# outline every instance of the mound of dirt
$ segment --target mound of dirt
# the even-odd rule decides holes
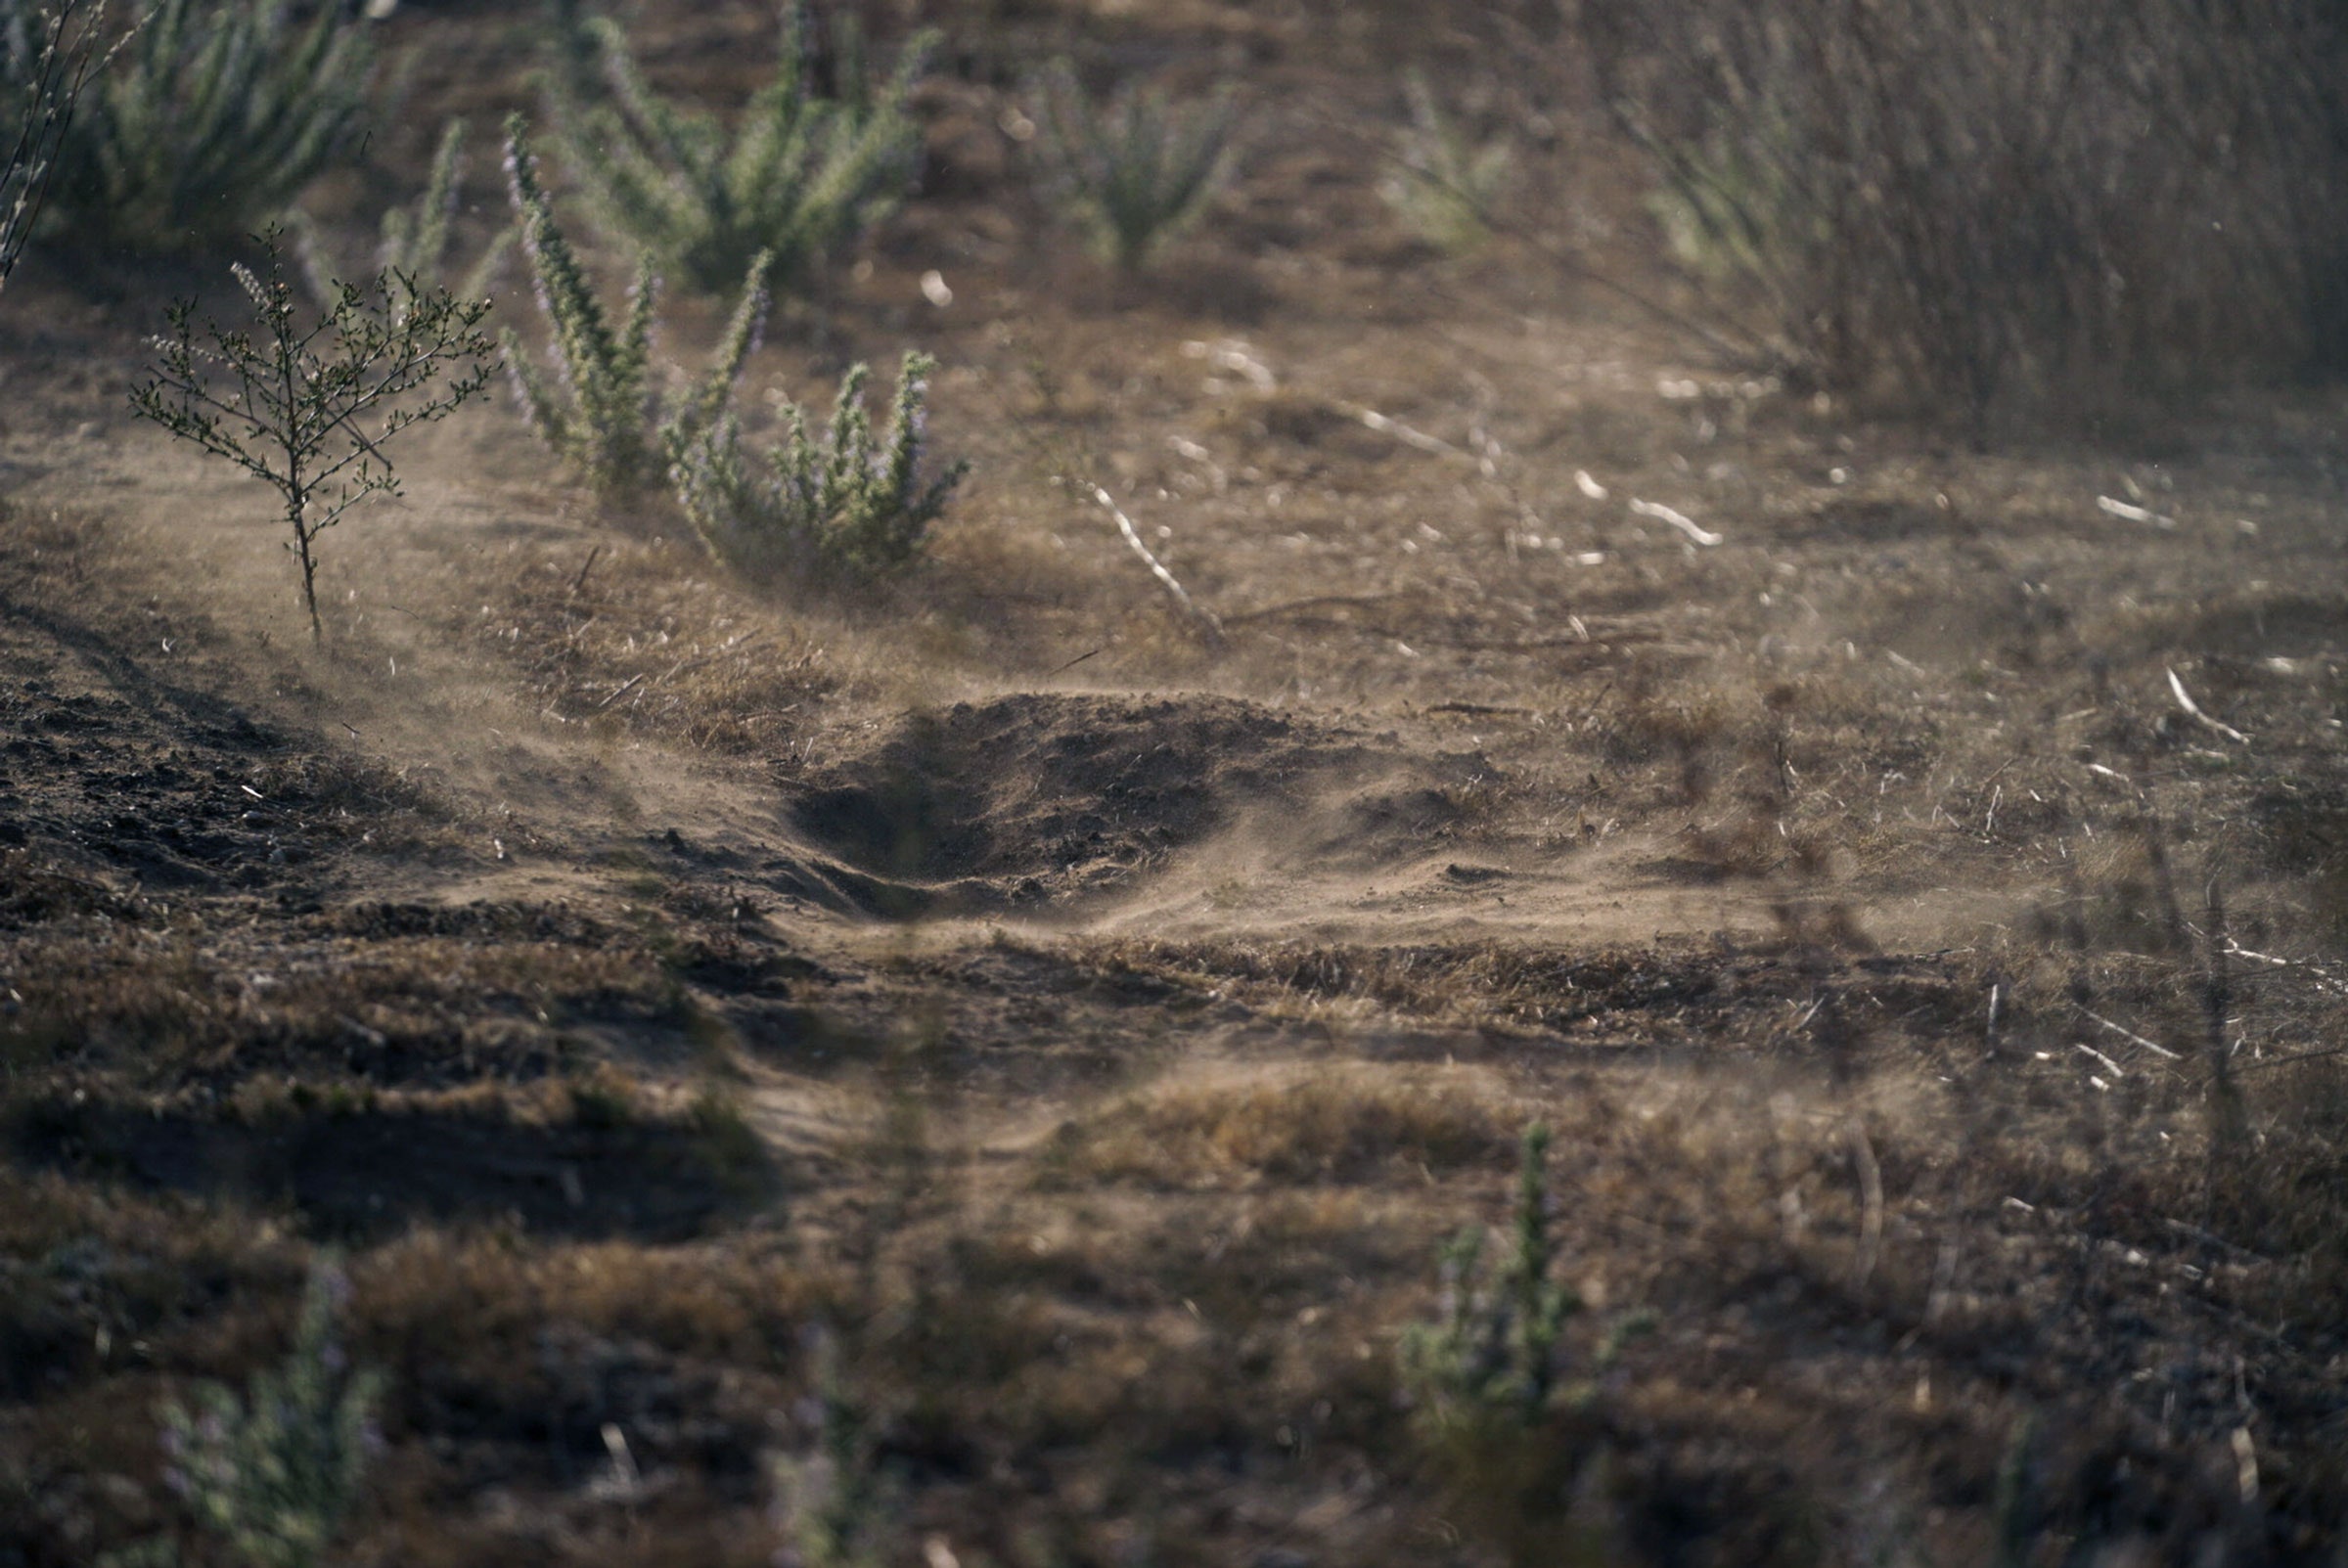
[[[950,890],[970,902],[1022,902],[1114,888],[1233,824],[1243,810],[1260,806],[1304,807],[1322,788],[1370,775],[1390,761],[1359,741],[1244,701],[1197,694],[1162,698],[1026,694],[912,716],[871,745],[796,780],[788,809],[805,837],[864,876]]]

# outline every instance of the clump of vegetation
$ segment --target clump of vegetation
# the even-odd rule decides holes
[[[52,205],[75,242],[147,254],[195,254],[240,244],[283,212],[298,193],[353,144],[364,111],[372,51],[351,7],[321,4],[308,23],[297,26],[283,0],[158,0],[89,90],[58,137]],[[19,36],[7,40],[11,76],[23,81],[28,71]]]
[[[864,401],[868,367],[857,363],[842,381],[830,425],[820,439],[811,436],[806,411],[794,403],[784,406],[785,436],[757,460],[746,453],[738,419],[728,414],[692,445],[672,469],[681,508],[716,555],[754,574],[807,580],[872,577],[901,568],[919,557],[930,523],[940,515],[969,467],[958,462],[931,477],[924,477],[926,379],[935,367],[929,356],[909,351],[901,362],[897,390],[884,427],[877,429]]]
[[[174,1457],[169,1479],[204,1529],[217,1536],[238,1560],[257,1568],[307,1568],[324,1560],[358,1500],[373,1453],[380,1444],[371,1420],[384,1387],[380,1373],[350,1368],[336,1332],[336,1316],[348,1288],[339,1269],[329,1262],[312,1273],[290,1354],[281,1367],[256,1374],[243,1400],[223,1385],[207,1385],[199,1391],[193,1410],[174,1404],[165,1407],[166,1445]]]
[[[1426,242],[1450,252],[1469,249],[1487,238],[1516,171],[1514,145],[1504,136],[1477,143],[1459,120],[1445,112],[1423,75],[1415,71],[1405,78],[1404,87],[1412,118],[1400,138],[1400,168],[1380,186],[1381,197]]]
[[[2335,83],[2348,61],[2348,28],[2335,14],[2277,0],[2253,0],[2214,18],[2188,0],[2137,0],[2115,7],[2023,5],[2011,0],[1835,0],[1823,10],[1725,1],[1597,0],[1580,17],[1601,97],[1656,164],[1674,245],[1720,282],[1725,312],[1754,324],[1790,370],[1848,391],[1892,391],[1953,412],[1982,437],[1996,421],[2081,397],[2207,384],[2214,373],[2348,365],[2347,120]]]
[[[1433,1420],[1445,1422],[1506,1414],[1529,1425],[1539,1420],[1554,1388],[1558,1342],[1566,1319],[1582,1310],[1578,1297],[1551,1277],[1557,1257],[1549,1232],[1547,1164],[1550,1129],[1537,1122],[1523,1134],[1513,1247],[1496,1272],[1488,1276],[1482,1262],[1488,1234],[1481,1225],[1466,1230],[1445,1249],[1442,1266],[1444,1297],[1434,1322],[1410,1328],[1400,1345],[1404,1377]]]
[[[344,283],[320,317],[305,326],[283,263],[280,234],[263,234],[264,263],[259,273],[239,263],[233,271],[258,319],[258,334],[206,320],[199,333],[192,299],[171,306],[157,374],[130,394],[136,413],[271,485],[281,497],[314,642],[324,640],[315,588],[317,537],[370,495],[401,493],[385,445],[409,426],[444,418],[486,385],[491,342],[477,328],[490,307],[386,271],[366,289]]]
[[[781,282],[797,281],[827,257],[849,246],[895,206],[911,177],[921,141],[905,103],[930,46],[931,34],[915,37],[892,74],[877,84],[869,74],[861,32],[844,13],[830,27],[835,97],[817,91],[811,67],[807,9],[795,0],[783,15],[780,58],[774,82],[753,97],[731,135],[715,117],[691,112],[658,95],[644,78],[615,21],[567,21],[563,48],[574,67],[553,76],[564,164],[581,180],[598,219],[636,242],[697,291],[730,289],[762,254]],[[600,63],[607,90],[589,98],[589,60]]]
[[[0,166],[0,287],[4,287],[42,214],[60,146],[70,127],[73,112],[98,58],[98,29],[105,14],[104,0],[62,0],[51,10],[35,15],[23,0],[10,0],[0,7],[0,50],[5,50],[6,73],[0,76],[0,123],[14,123],[17,132]]]
[[[441,282],[464,167],[465,122],[452,118],[444,128],[425,189],[411,206],[392,206],[383,216],[374,266],[370,270],[428,284]],[[292,218],[306,281],[317,301],[329,308],[338,294],[341,271],[334,266],[315,228],[297,209]],[[472,268],[450,288],[463,298],[485,297],[492,278],[515,241],[515,229],[509,227],[500,231]]]
[[[891,1558],[901,1528],[902,1490],[881,1462],[876,1414],[849,1391],[835,1336],[820,1329],[814,1337],[816,1429],[816,1452],[805,1459],[777,1458],[772,1464],[777,1519],[790,1546],[786,1555],[812,1568],[875,1568]]]
[[[1087,230],[1102,253],[1123,271],[1136,271],[1201,213],[1228,169],[1241,123],[1236,94],[1227,87],[1201,103],[1177,108],[1161,91],[1123,86],[1102,102],[1088,96],[1065,61],[1055,65],[1035,86],[1037,142],[1050,191],[1072,220]]]
[[[504,359],[529,422],[548,445],[579,470],[592,487],[608,497],[641,492],[657,483],[728,408],[742,367],[755,346],[769,298],[763,283],[772,256],[761,250],[746,267],[742,297],[706,375],[693,385],[663,389],[654,385],[651,339],[658,289],[652,259],[640,262],[625,316],[616,326],[593,290],[581,261],[555,219],[550,199],[539,181],[523,119],[516,114],[507,121],[507,153],[512,196],[538,303],[550,329],[551,379],[536,368],[510,328],[500,337]]]

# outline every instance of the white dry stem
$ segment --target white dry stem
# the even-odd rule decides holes
[[[1695,545],[1708,548],[1717,546],[1724,542],[1724,536],[1705,529],[1684,515],[1670,507],[1634,498],[1628,503],[1631,513],[1663,522],[1681,531]]]
[[[2170,687],[2182,710],[2190,716],[2214,732],[2237,743],[2248,744],[2250,739],[2248,736],[2206,714],[2191,696],[2172,667],[2165,671]]]
[[[2131,521],[2148,524],[2164,530],[2175,529],[2179,524],[2175,517],[2155,513],[2147,509],[2106,496],[2098,496],[2098,508],[2107,515]]]
[[[1144,542],[1135,526],[1104,487],[1094,484],[1089,486],[1096,500],[1110,513],[1127,544],[1141,559],[1183,615],[1212,648],[1220,649],[1225,645],[1221,621],[1197,604],[1180,583]]]
[[[1366,406],[1347,403],[1333,405],[1371,429],[1390,436],[1414,448],[1433,455],[1456,457],[1471,462],[1477,461],[1474,455],[1462,448],[1426,433]]]
[[[2081,1006],[2078,1010],[2092,1022],[2141,1048],[2170,1060],[2182,1059],[2179,1053],[2163,1047]],[[2086,1050],[2107,1063],[2111,1060],[2082,1045],[2079,1049]]]
[[[2227,955],[2274,966],[2302,970],[2314,976],[2320,988],[2341,994],[2348,994],[2348,986],[2344,986],[2325,969],[2302,960],[2295,960],[2247,949],[2229,937],[2225,950]]]
[[[2100,1063],[2116,1078],[2124,1078],[2126,1074],[2124,1069],[2109,1055],[2083,1043],[2075,1043],[2075,1049],[2089,1055]]]
[[[1183,352],[1187,357],[1206,359],[1217,369],[1236,372],[1244,378],[1258,392],[1269,393],[1277,388],[1277,379],[1269,366],[1253,355],[1244,340],[1225,339],[1212,342],[1195,339],[1183,343]]]

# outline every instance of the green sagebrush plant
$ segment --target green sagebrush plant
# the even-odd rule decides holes
[[[794,404],[784,405],[784,436],[760,458],[751,458],[733,415],[722,418],[687,449],[671,470],[680,506],[714,554],[753,575],[809,581],[875,577],[902,567],[920,556],[927,530],[969,470],[962,462],[924,479],[926,381],[935,364],[926,354],[906,353],[885,426],[877,430],[864,401],[868,367],[857,363],[842,380],[831,423],[820,438],[811,435],[806,411]]]
[[[1414,71],[1405,78],[1404,87],[1412,123],[1400,135],[1399,169],[1380,185],[1380,195],[1422,240],[1447,251],[1468,251],[1487,238],[1515,173],[1515,148],[1505,136],[1477,143],[1457,119],[1445,112],[1423,75]]]
[[[391,274],[426,285],[445,285],[461,298],[486,298],[492,281],[517,237],[512,225],[500,230],[474,265],[452,284],[447,281],[444,270],[465,163],[466,125],[460,118],[446,123],[425,188],[412,204],[387,208],[381,221],[379,243],[370,272]],[[297,209],[289,217],[305,282],[320,305],[331,307],[344,272],[334,264],[318,227]]]
[[[341,283],[331,307],[305,323],[285,271],[281,233],[271,229],[258,238],[265,256],[260,272],[239,263],[233,271],[257,320],[257,330],[228,329],[208,319],[199,328],[192,299],[170,307],[168,333],[154,340],[160,359],[154,377],[130,393],[136,413],[268,484],[278,493],[301,575],[301,592],[314,642],[324,641],[315,589],[317,537],[370,495],[401,493],[385,445],[410,426],[445,417],[486,385],[492,343],[477,328],[490,307],[486,300],[464,300],[392,272],[379,274],[368,289]]]
[[[158,0],[93,81],[58,145],[51,205],[65,234],[78,243],[150,254],[197,254],[236,245],[282,212],[301,190],[352,145],[363,112],[372,56],[363,25],[343,4],[318,4],[310,21],[297,23],[285,0]],[[21,76],[25,66],[12,57],[11,74]]]
[[[257,1568],[313,1568],[324,1560],[360,1498],[368,1466],[382,1443],[372,1420],[384,1385],[379,1373],[350,1367],[336,1329],[336,1318],[349,1291],[340,1270],[331,1260],[312,1272],[290,1353],[280,1367],[255,1374],[244,1398],[216,1383],[200,1388],[191,1407],[172,1404],[164,1407],[165,1445],[173,1462],[166,1478],[204,1530],[218,1538],[239,1562]],[[151,1549],[142,1556],[168,1561],[168,1549]]]
[[[1196,220],[1217,189],[1235,149],[1240,117],[1236,95],[1228,86],[1202,102],[1177,108],[1160,90],[1122,86],[1102,102],[1088,97],[1066,61],[1056,63],[1030,90],[1036,105],[1037,146],[1047,189],[1072,220],[1087,230],[1102,253],[1123,271],[1140,270],[1164,244]]]
[[[9,67],[0,80],[0,134],[15,131],[0,169],[0,287],[4,287],[41,216],[54,173],[59,148],[70,130],[74,110],[93,70],[103,60],[98,45],[106,0],[61,0],[51,9],[36,11],[24,0],[0,4],[0,47]]]
[[[755,258],[766,254],[780,284],[799,280],[824,259],[851,246],[899,202],[916,166],[921,137],[905,104],[935,35],[921,33],[908,45],[893,74],[876,83],[869,74],[861,32],[844,12],[830,24],[837,96],[824,96],[814,86],[806,9],[794,0],[783,13],[777,77],[750,100],[730,133],[717,118],[686,110],[655,92],[643,77],[619,25],[609,18],[567,19],[558,48],[568,67],[549,73],[563,163],[579,180],[598,221],[634,241],[697,292],[716,292],[736,285]]]
[[[534,364],[511,328],[500,336],[503,358],[523,410],[542,439],[604,495],[626,495],[657,484],[690,446],[727,411],[741,368],[755,347],[769,299],[763,282],[772,258],[763,251],[751,257],[744,276],[743,295],[707,372],[697,383],[655,386],[651,342],[658,288],[652,258],[640,261],[625,314],[616,323],[596,295],[579,258],[555,219],[550,199],[539,180],[524,119],[517,113],[507,121],[507,170],[535,296],[549,328],[547,354],[551,376]]]

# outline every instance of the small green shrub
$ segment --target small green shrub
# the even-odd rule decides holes
[[[1037,142],[1048,189],[1073,220],[1088,230],[1101,252],[1122,270],[1135,271],[1201,213],[1224,174],[1236,142],[1240,118],[1235,95],[1228,87],[1202,103],[1177,109],[1161,92],[1123,86],[1103,103],[1089,99],[1065,61],[1055,65],[1035,85]]]
[[[284,269],[280,233],[272,229],[260,237],[265,258],[261,273],[240,265],[233,270],[259,321],[258,334],[206,321],[199,333],[193,300],[172,305],[156,376],[130,394],[135,413],[273,486],[280,498],[301,573],[302,598],[315,642],[324,640],[315,592],[316,538],[371,494],[399,494],[397,477],[384,447],[401,431],[451,413],[486,384],[491,342],[477,330],[489,303],[457,299],[444,290],[425,291],[399,274],[380,273],[368,290],[344,283],[321,318],[305,326]],[[456,373],[447,384],[432,387],[445,370]]]
[[[832,25],[839,97],[822,97],[811,84],[806,8],[796,2],[785,9],[776,80],[753,97],[731,136],[715,117],[689,112],[656,94],[642,76],[620,26],[610,19],[568,20],[560,50],[572,68],[550,72],[564,164],[579,178],[598,220],[634,241],[698,291],[714,292],[733,287],[759,254],[769,256],[778,282],[794,282],[827,257],[848,247],[895,205],[910,179],[920,148],[919,129],[905,112],[906,99],[932,40],[925,33],[910,43],[894,74],[877,85],[869,79],[861,34],[844,13]],[[609,90],[588,98],[582,60],[599,61]]]
[[[1485,241],[1516,171],[1515,147],[1504,136],[1477,144],[1456,119],[1445,112],[1422,74],[1412,72],[1403,83],[1413,121],[1400,135],[1400,169],[1380,186],[1381,197],[1426,242],[1448,251],[1465,251]]]
[[[858,363],[843,379],[829,427],[820,440],[811,437],[805,410],[786,404],[784,436],[752,470],[737,420],[728,415],[705,432],[675,465],[672,475],[681,507],[715,554],[755,575],[813,580],[878,576],[907,564],[919,555],[927,530],[968,470],[958,463],[926,482],[922,474],[926,378],[935,362],[911,351],[902,360],[897,390],[884,429],[877,431],[864,402],[868,367]]]
[[[1551,1280],[1557,1253],[1548,1232],[1547,1152],[1551,1135],[1544,1124],[1528,1127],[1522,1142],[1513,1245],[1495,1275],[1488,1276],[1482,1262],[1488,1234],[1480,1225],[1463,1232],[1443,1252],[1444,1295],[1435,1321],[1408,1329],[1401,1343],[1402,1372],[1423,1411],[1436,1422],[1476,1421],[1503,1414],[1529,1426],[1539,1421],[1555,1385],[1558,1343],[1564,1322],[1582,1308],[1573,1292]]]
[[[451,118],[444,129],[425,189],[411,206],[392,206],[383,216],[374,266],[361,270],[392,274],[419,284],[440,284],[465,163],[464,147],[466,132],[463,120]],[[337,298],[343,270],[334,264],[314,224],[296,209],[291,220],[306,282],[318,302],[328,307]],[[474,266],[449,289],[462,299],[486,297],[491,280],[514,243],[516,232],[510,225],[496,236]]]
[[[763,251],[752,257],[744,278],[744,293],[707,374],[696,384],[659,389],[654,384],[651,342],[658,281],[649,256],[639,265],[626,315],[615,328],[554,216],[550,200],[539,181],[524,120],[517,114],[507,120],[507,162],[513,201],[538,304],[550,328],[551,380],[536,368],[510,328],[501,336],[502,351],[520,402],[538,434],[600,493],[610,496],[638,493],[655,485],[726,410],[742,367],[754,347],[769,300],[762,282],[772,258]]]
[[[363,112],[372,50],[349,6],[319,4],[313,21],[297,28],[284,0],[158,0],[79,104],[59,141],[51,204],[67,236],[78,243],[147,254],[192,254],[237,245],[277,217],[311,180],[351,147]],[[11,75],[22,77],[25,67],[12,41]]]
[[[14,125],[16,134],[0,166],[0,287],[4,287],[40,218],[55,168],[59,148],[69,128],[76,105],[98,59],[99,31],[106,0],[61,0],[52,10],[33,14],[25,0],[9,0],[0,6],[0,29],[7,69],[0,77],[0,124]]]
[[[222,1385],[206,1385],[198,1392],[193,1410],[174,1404],[164,1408],[165,1443],[174,1459],[168,1479],[204,1529],[218,1537],[239,1561],[259,1568],[308,1568],[323,1561],[357,1501],[373,1453],[380,1443],[371,1420],[384,1386],[379,1373],[350,1369],[336,1332],[335,1318],[348,1285],[332,1262],[319,1266],[309,1281],[291,1353],[281,1368],[256,1374],[243,1400]]]

